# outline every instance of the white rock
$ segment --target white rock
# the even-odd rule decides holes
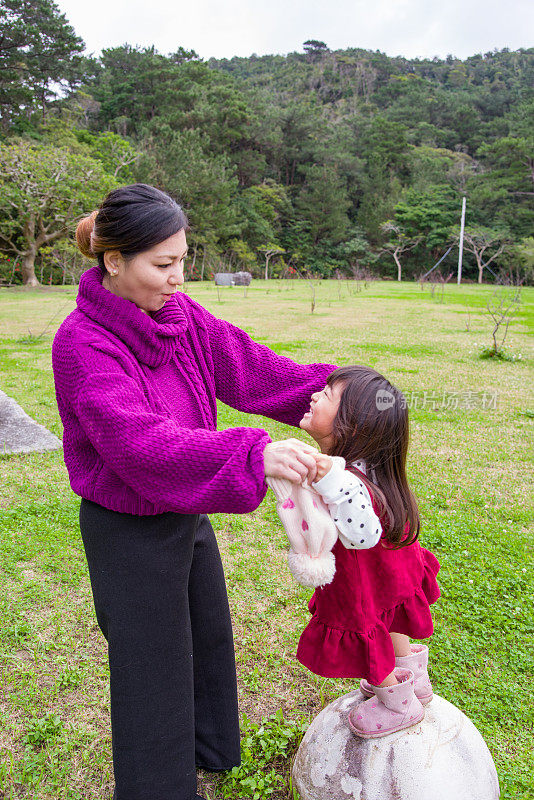
[[[346,722],[349,710],[366,699],[358,690],[339,698],[324,709],[311,724],[302,741],[293,765],[293,782],[302,800],[498,800],[499,784],[492,758],[482,737],[468,717],[452,704],[437,695],[426,707],[425,717],[421,723],[398,733],[372,740],[361,739],[353,735]]]

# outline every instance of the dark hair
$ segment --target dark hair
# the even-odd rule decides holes
[[[89,258],[97,258],[100,265],[104,270],[103,254],[107,250],[118,250],[127,259],[147,250],[183,229],[188,230],[188,220],[182,208],[171,197],[154,187],[144,184],[138,183],[112,190],[104,199],[100,208],[79,222],[76,231],[76,241],[81,252]]]
[[[340,381],[344,384],[337,413],[333,422],[333,445],[328,454],[342,456],[346,462],[346,468],[356,474],[366,485],[377,504],[384,531],[384,540],[397,547],[409,545],[419,537],[420,521],[417,502],[409,487],[406,474],[406,459],[409,440],[409,422],[407,405],[403,394],[378,372],[364,365],[351,365],[338,368],[327,377],[327,384],[332,386]],[[359,459],[366,460],[366,475],[358,471],[351,463]]]

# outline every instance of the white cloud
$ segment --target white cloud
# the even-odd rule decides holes
[[[331,49],[359,47],[410,57],[429,57],[451,53],[461,57],[502,47],[513,49],[532,46],[531,32],[534,28],[534,4],[529,0],[435,0],[373,0],[287,0],[199,0],[181,4],[173,0],[91,0],[90,4],[76,0],[57,0],[59,6],[75,29],[87,44],[88,51],[98,53],[102,48],[126,43],[144,46],[154,45],[162,53],[172,52],[180,46],[196,50],[203,58],[272,53],[285,53],[301,49],[303,42],[310,37],[325,41]]]

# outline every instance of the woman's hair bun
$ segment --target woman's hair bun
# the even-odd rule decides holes
[[[168,195],[154,187],[146,184],[133,184],[112,190],[104,199],[98,209],[79,221],[76,230],[76,241],[79,249],[86,257],[96,259],[102,269],[105,269],[104,258],[105,251],[119,251],[126,260],[146,251],[180,231],[188,229],[187,217],[180,206]]]
[[[95,258],[96,256],[92,248],[91,240],[91,236],[94,227],[95,221],[98,211],[96,210],[89,215],[80,220],[77,226],[75,235],[78,247],[82,254],[88,258]]]

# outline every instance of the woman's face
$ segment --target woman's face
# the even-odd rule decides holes
[[[116,251],[105,251],[104,262],[107,272],[103,280],[103,286],[115,294],[131,301],[143,311],[149,313],[160,309],[184,282],[183,263],[187,250],[186,232],[182,230],[165,240],[127,261]]]
[[[339,381],[333,386],[326,385],[320,392],[315,392],[311,397],[310,411],[304,414],[299,423],[299,427],[309,433],[319,444],[323,453],[328,452],[329,448],[332,443],[332,428],[334,419],[338,410],[340,401],[344,386],[343,381]]]

